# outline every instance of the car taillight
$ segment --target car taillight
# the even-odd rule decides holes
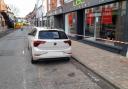
[[[34,47],[38,47],[41,43],[42,44],[46,43],[46,41],[34,41],[33,43]]]
[[[68,40],[63,42],[69,44],[70,47],[71,45],[71,40]]]

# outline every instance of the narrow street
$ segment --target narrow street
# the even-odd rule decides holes
[[[19,30],[15,31],[12,33],[2,38],[0,38],[0,89],[101,89],[96,83],[92,82],[92,80],[87,76],[72,63],[72,61],[64,61],[60,59],[61,60],[56,61],[52,61],[40,62],[36,64],[31,64],[30,54],[29,53],[27,45],[28,45],[27,38],[27,33],[28,33],[27,29],[23,31]]]
[[[0,0],[0,89],[128,89],[128,25],[128,0]]]

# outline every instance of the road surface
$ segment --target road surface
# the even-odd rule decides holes
[[[31,65],[31,58],[27,47],[28,43],[27,37],[28,29],[24,30],[25,31],[18,30],[5,36],[2,38],[0,38],[0,89],[101,89],[96,83],[92,82],[92,80],[87,76],[72,63],[72,61],[63,61],[62,59],[55,61],[51,61],[41,62],[33,65],[32,63]]]

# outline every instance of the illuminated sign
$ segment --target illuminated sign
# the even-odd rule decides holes
[[[74,6],[78,5],[82,5],[80,4],[84,3],[84,0],[74,0]]]

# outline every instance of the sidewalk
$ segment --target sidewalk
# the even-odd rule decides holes
[[[0,38],[14,31],[15,30],[7,29],[9,30],[1,31],[0,32]]]
[[[87,66],[87,67],[91,69],[98,74],[113,84],[121,89],[128,89],[128,58],[126,58],[117,54],[115,54],[111,52],[100,49],[86,44],[78,42],[79,41],[72,41],[72,47],[73,57],[75,58],[83,64]]]

